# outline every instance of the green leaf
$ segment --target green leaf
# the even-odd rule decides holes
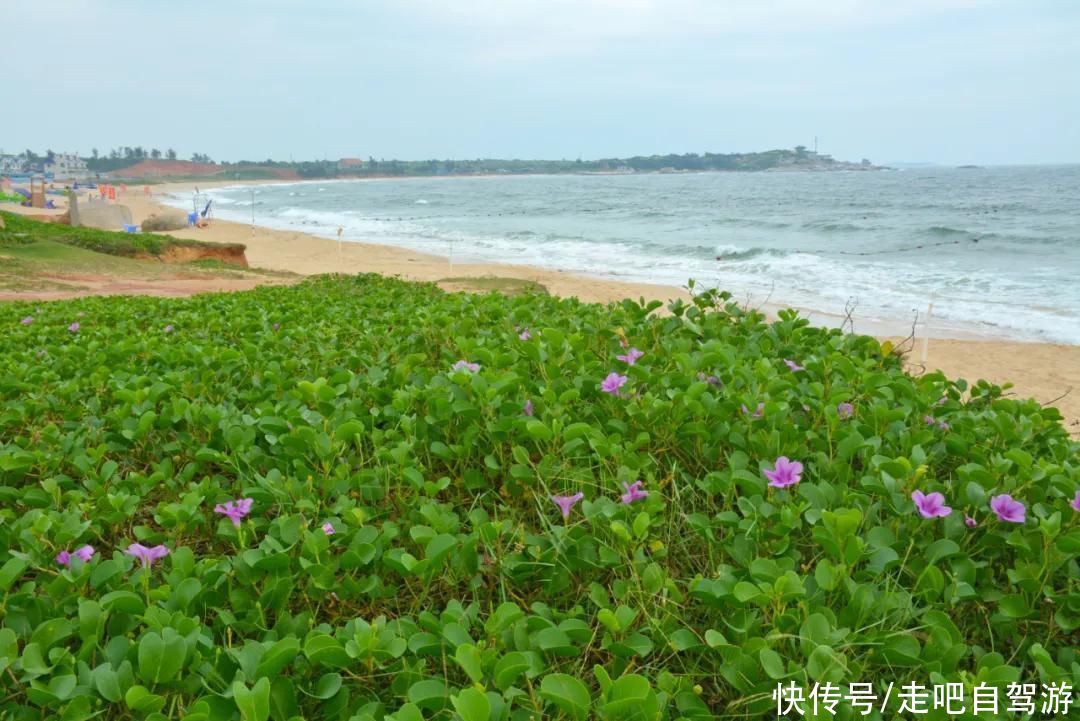
[[[444,682],[440,679],[424,679],[413,684],[408,688],[407,697],[410,702],[422,709],[431,710],[439,710],[445,707],[448,699],[448,691]]]
[[[165,628],[160,634],[156,632],[147,632],[140,640],[138,647],[138,671],[141,679],[151,684],[157,684],[171,680],[179,673],[186,659],[187,650],[186,641],[171,628]]]
[[[541,682],[540,696],[577,721],[586,720],[591,704],[591,697],[585,685],[578,679],[566,674],[558,673],[545,676]]]
[[[489,721],[491,710],[491,705],[486,695],[477,689],[470,688],[464,690],[456,696],[451,697],[452,704],[463,721]]]
[[[258,680],[250,690],[245,684],[236,681],[232,687],[234,700],[241,714],[241,721],[268,721],[270,714],[270,698],[271,684],[269,679],[264,677]]]
[[[483,673],[481,665],[481,656],[480,652],[475,645],[469,644],[461,644],[455,651],[454,659],[474,683],[481,683],[483,679]]]

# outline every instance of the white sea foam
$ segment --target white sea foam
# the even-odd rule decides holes
[[[737,297],[780,302],[839,316],[854,298],[857,318],[894,322],[897,330],[906,330],[915,314],[934,302],[932,326],[979,334],[1080,343],[1080,292],[1061,280],[1080,271],[1078,256],[1055,240],[1077,228],[1067,214],[1041,218],[1038,224],[1022,219],[972,220],[970,207],[978,207],[978,198],[962,206],[944,185],[936,196],[930,191],[891,190],[892,196],[863,201],[855,211],[826,205],[830,194],[794,205],[770,187],[758,188],[752,202],[714,210],[715,202],[703,197],[696,206],[681,198],[669,213],[640,211],[639,196],[653,185],[676,182],[686,185],[688,196],[697,191],[689,183],[742,183],[752,186],[794,180],[743,176],[738,180],[649,177],[628,179],[560,178],[376,181],[327,181],[326,192],[304,198],[286,184],[260,186],[265,205],[256,212],[256,223],[336,238],[340,226],[345,239],[389,244],[466,260],[522,263],[632,281],[684,285],[688,279],[729,289]],[[212,190],[222,216],[250,221],[250,188]],[[438,205],[417,197],[417,187],[440,193]],[[622,187],[636,182],[638,195],[624,201]],[[1025,228],[1041,242],[1011,238]],[[1056,264],[1036,260],[1057,247]],[[914,177],[889,174],[895,186]],[[854,173],[844,183],[869,182]],[[930,206],[913,220],[914,207]],[[838,180],[825,176],[811,187]],[[666,207],[651,200],[640,207]]]

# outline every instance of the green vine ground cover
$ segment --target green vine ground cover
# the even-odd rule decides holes
[[[592,305],[540,295],[466,295],[374,276],[318,278],[293,287],[182,299],[108,298],[0,306],[0,713],[3,719],[375,720],[686,719],[774,717],[776,684],[960,684],[964,689],[1020,683],[1080,685],[1079,445],[1064,432],[1057,410],[1004,397],[1000,387],[905,375],[899,358],[872,339],[812,327],[789,311],[773,324],[709,291],[658,314],[658,304]],[[895,718],[896,704],[863,717],[846,703],[822,718]],[[922,718],[973,718],[935,710]]]

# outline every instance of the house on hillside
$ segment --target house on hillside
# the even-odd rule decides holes
[[[51,159],[44,164],[44,171],[46,175],[51,175],[54,180],[78,180],[87,178],[89,174],[86,161],[76,154],[54,154]]]

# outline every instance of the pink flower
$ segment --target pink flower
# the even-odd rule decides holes
[[[714,375],[707,375],[701,371],[697,375],[697,381],[705,382],[712,386],[717,387],[721,386],[723,384],[718,377]]]
[[[934,417],[930,415],[926,415],[923,419],[926,425],[935,425],[937,422]]]
[[[641,488],[643,482],[639,480],[632,484],[622,483],[625,493],[620,496],[622,503],[628,505],[638,500],[642,500],[648,497],[649,493]]]
[[[755,411],[753,412],[752,417],[756,419],[763,417],[764,406],[764,402],[760,402],[757,406]],[[741,410],[743,414],[750,414],[749,410],[745,404],[741,404]]]
[[[237,501],[230,501],[224,504],[215,505],[214,512],[227,516],[233,523],[235,527],[239,528],[241,524],[242,519],[248,515],[253,505],[253,499],[249,498],[245,498]]]
[[[1002,494],[992,497],[989,504],[991,509],[1001,521],[1016,523],[1024,523],[1026,519],[1026,507],[1022,502],[1014,500],[1009,494]]]
[[[169,554],[169,549],[163,545],[159,545],[152,547],[147,547],[137,543],[132,543],[124,552],[138,559],[142,562],[144,568],[149,569],[153,563]]]
[[[837,405],[837,414],[840,419],[849,419],[854,416],[854,406],[850,403],[844,402]]]
[[[620,375],[616,372],[612,372],[605,378],[600,387],[601,391],[612,394],[617,394],[619,390],[628,380],[627,376]]]
[[[792,372],[796,372],[805,370],[805,368],[793,361],[789,359],[784,359],[784,362],[787,366]]]
[[[527,341],[531,339],[531,334],[528,328],[524,328],[519,334],[519,339],[522,341]]]
[[[468,362],[464,360],[460,360],[452,366],[452,371],[468,371],[472,373],[477,373],[480,369],[480,364]]]
[[[1078,490],[1070,503],[1071,508],[1075,511],[1080,512],[1080,490]]]
[[[530,417],[534,415],[534,406],[531,400],[527,400],[523,407],[523,411],[524,415]]]
[[[636,364],[637,360],[644,356],[644,352],[632,346],[625,355],[616,355],[617,360],[624,362],[628,365],[632,365]]]
[[[551,496],[551,500],[560,508],[564,520],[568,518],[572,509],[575,504],[583,499],[585,495],[581,492],[571,495],[563,495]]]
[[[334,527],[331,522],[327,521],[321,527],[325,534],[328,536],[332,535],[336,532]]]
[[[976,519],[969,515],[965,515],[964,524],[969,528],[974,528],[978,526]]]
[[[22,325],[28,325],[33,324],[34,320],[33,316],[29,316],[25,317],[20,321]]]
[[[800,482],[803,469],[801,462],[795,461],[791,461],[786,457],[782,456],[777,458],[774,465],[774,469],[770,470],[764,470],[763,474],[769,481],[769,486],[780,488],[785,488]]]
[[[68,326],[68,330],[72,333],[78,333],[81,327],[79,322],[74,322]]]
[[[96,552],[90,545],[84,545],[72,553],[64,550],[57,554],[55,559],[58,564],[65,566],[69,566],[72,558],[78,558],[84,563],[88,563]]]
[[[171,333],[175,330],[174,329],[173,325],[170,324],[165,326],[164,331],[166,333]]]
[[[925,518],[945,517],[951,514],[952,509],[945,505],[945,499],[942,493],[936,492],[924,495],[921,491],[917,490],[912,493],[912,498],[919,513]]]

